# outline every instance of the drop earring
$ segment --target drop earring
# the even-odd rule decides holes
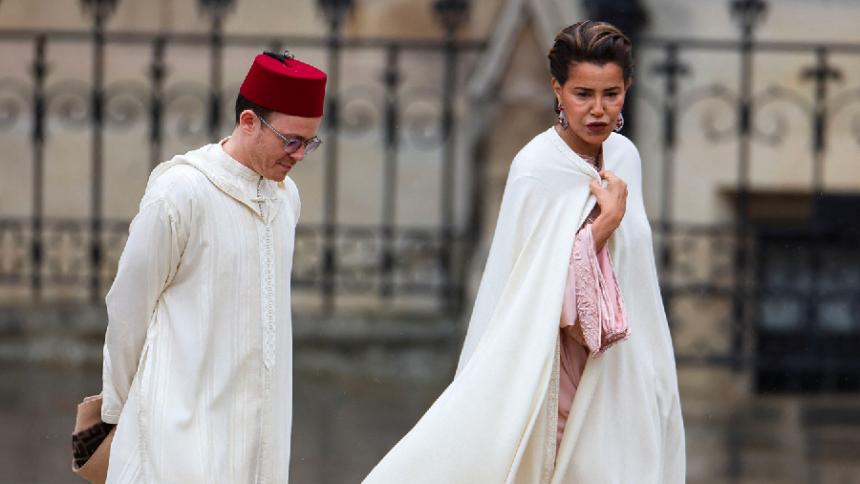
[[[560,101],[558,104],[558,109],[559,113],[558,118],[558,123],[565,131],[569,126],[569,124],[565,113],[563,104]]]
[[[619,113],[614,130],[615,132],[619,132],[622,128],[624,124],[623,114]]]

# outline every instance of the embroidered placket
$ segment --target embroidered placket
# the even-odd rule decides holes
[[[268,218],[268,208],[265,201],[267,197],[262,197],[261,192],[263,178],[261,177],[257,185],[257,198],[260,209],[261,220],[257,223],[262,223],[261,258],[261,282],[263,337],[264,363],[268,371],[272,371],[275,365],[276,343],[275,320],[275,304],[274,300],[275,290],[273,242],[272,231]]]

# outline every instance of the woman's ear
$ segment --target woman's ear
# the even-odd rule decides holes
[[[562,87],[554,76],[551,80],[552,87],[558,101],[561,102],[561,91]]]
[[[629,89],[632,84],[633,80],[632,78],[631,78],[627,80],[625,84],[625,91]]]

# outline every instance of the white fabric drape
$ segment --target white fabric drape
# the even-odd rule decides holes
[[[587,185],[599,174],[574,153],[551,127],[523,148],[512,164],[490,253],[474,308],[455,379],[424,416],[367,477],[364,484],[494,484],[572,484],[587,483],[683,484],[685,472],[684,438],[672,344],[659,291],[649,225],[642,200],[640,158],[633,143],[615,133],[603,145],[606,167],[628,183],[627,215],[608,243],[633,332],[628,340],[587,362],[555,461],[555,422],[557,414],[558,329],[569,258],[575,233],[596,202]]]
[[[219,142],[174,158],[154,169],[119,264],[117,276],[106,300],[109,319],[104,351],[102,419],[118,425],[110,457],[107,483],[286,483],[289,469],[292,402],[292,359],[290,281],[295,229],[300,209],[298,191],[290,178],[280,184],[263,178],[227,155]]]

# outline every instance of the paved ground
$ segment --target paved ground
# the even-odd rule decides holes
[[[393,445],[411,428],[444,388],[444,383],[416,382],[384,382],[355,378],[307,375],[298,375],[295,385],[295,404],[291,482],[299,484],[329,484],[358,483]],[[85,396],[98,393],[100,386],[100,368],[68,369],[0,366],[0,484],[84,483],[70,471],[70,434],[73,427],[76,404]]]
[[[860,484],[860,395],[781,396],[753,395],[745,392],[744,378],[727,370],[683,368],[678,372],[687,438],[688,484]],[[380,352],[374,365],[360,365],[374,358],[346,358],[342,350],[336,366],[310,352],[299,359],[306,362],[296,376],[291,484],[358,484],[387,451],[409,430],[442,391],[449,377],[429,379],[409,370],[409,377],[392,378],[397,368],[408,368],[409,360],[394,352]],[[0,366],[0,484],[84,483],[70,472],[70,438],[76,405],[83,397],[100,391],[100,371],[99,367],[24,366]],[[381,365],[391,368],[387,377],[373,378],[357,373],[339,373],[345,363],[371,370]],[[419,357],[414,365],[434,360]],[[323,367],[319,374],[306,368]]]

